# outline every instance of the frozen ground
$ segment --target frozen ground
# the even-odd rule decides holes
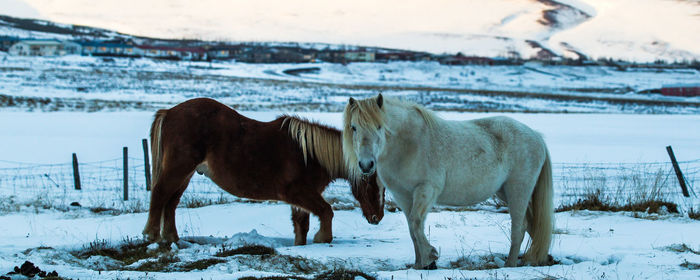
[[[445,119],[464,120],[499,115],[510,116],[530,126],[544,135],[550,149],[554,163],[616,163],[661,162],[669,160],[664,146],[672,145],[680,161],[700,159],[700,148],[696,140],[700,138],[700,130],[696,129],[700,122],[700,115],[646,115],[624,114],[551,114],[438,112]],[[132,156],[142,157],[141,139],[147,138],[153,118],[153,112],[97,112],[93,113],[75,112],[26,112],[0,111],[0,130],[4,134],[0,139],[0,152],[3,160],[8,161],[43,164],[70,162],[72,153],[76,152],[81,161],[90,162],[122,157],[122,147],[127,146]],[[340,128],[342,121],[341,113],[272,111],[240,111],[245,115],[261,121],[269,121],[284,113],[297,115]],[[0,167],[12,166],[12,162],[4,166],[0,162]]]
[[[204,259],[220,259],[225,261],[205,269],[188,272],[148,272],[126,271],[138,267],[143,261],[122,269],[104,256],[81,259],[69,253],[83,250],[92,242],[101,241],[116,245],[122,243],[126,237],[138,238],[146,219],[146,213],[115,216],[92,216],[73,218],[71,213],[25,213],[0,216],[0,224],[13,226],[4,227],[0,247],[0,269],[7,271],[26,260],[32,261],[46,271],[56,270],[63,277],[86,279],[174,279],[228,279],[253,275],[309,275],[332,269],[357,269],[377,275],[381,279],[558,279],[697,279],[699,271],[681,267],[683,263],[700,264],[698,236],[700,232],[698,221],[672,215],[652,216],[647,219],[634,218],[629,214],[611,214],[584,211],[557,213],[557,229],[551,254],[559,264],[543,267],[496,268],[502,263],[509,245],[508,238],[509,219],[507,214],[485,211],[452,212],[446,211],[429,214],[426,224],[429,239],[440,253],[437,271],[421,271],[406,268],[413,263],[413,251],[403,213],[388,213],[378,227],[367,224],[358,210],[336,212],[334,220],[334,240],[332,244],[317,244],[294,247],[288,206],[284,205],[246,204],[235,203],[194,209],[178,209],[177,224],[186,241],[170,252],[178,258],[167,266],[172,268],[182,264]],[[221,247],[221,243],[233,248],[244,245],[259,244],[275,247],[280,256],[266,257],[241,255],[222,258],[212,257]],[[316,223],[312,222],[311,231],[318,229]],[[281,260],[292,260],[295,266]],[[684,249],[683,244],[696,252]]]
[[[139,279],[227,279],[245,276],[284,275],[315,275],[324,271],[343,268],[360,270],[374,274],[381,279],[526,279],[551,277],[569,279],[697,279],[698,271],[680,265],[700,264],[699,223],[684,215],[662,214],[605,213],[582,211],[557,213],[557,234],[551,254],[559,264],[543,267],[496,268],[504,260],[508,245],[509,217],[488,204],[468,211],[442,211],[431,213],[426,224],[430,240],[441,253],[437,271],[419,271],[407,268],[413,261],[413,250],[402,212],[388,212],[378,227],[367,224],[358,209],[334,212],[334,243],[291,247],[293,235],[288,205],[274,203],[252,204],[238,202],[194,209],[178,208],[177,224],[182,237],[189,241],[167,255],[175,258],[167,268],[176,272],[147,272],[130,271],[154,259],[144,260],[125,267],[105,257],[77,258],[77,254],[97,242],[117,246],[129,238],[138,238],[146,219],[146,213],[112,215],[94,213],[84,208],[66,207],[60,211],[27,206],[0,215],[0,274],[27,260],[32,261],[44,270],[56,270],[61,276],[82,279],[124,278]],[[673,145],[680,161],[700,160],[697,125],[700,121],[699,115],[506,114],[531,126],[545,135],[558,172],[555,177],[562,179],[566,164],[630,163],[667,162],[664,145]],[[138,164],[141,154],[140,138],[146,138],[153,112],[57,112],[51,113],[0,111],[0,150],[4,167],[38,168],[31,164],[69,162],[71,152],[76,152],[83,163],[121,157],[121,146],[128,146]],[[60,186],[34,186],[29,194],[42,195],[58,204],[78,201],[85,206],[100,202],[103,207],[147,207],[148,192],[143,191],[140,177],[129,202],[120,202],[119,180],[107,179],[102,184],[116,184],[116,188],[105,191],[98,182],[85,186],[82,192],[70,190],[72,177],[66,176],[67,182],[59,181]],[[268,257],[241,255],[229,257],[214,257],[223,244],[229,248],[258,243],[276,248],[278,255]],[[310,112],[298,114],[338,127],[341,121],[339,113]],[[683,209],[700,206],[696,198],[684,199],[679,197],[675,181],[669,181],[669,199],[682,202]],[[181,271],[188,263],[213,258],[222,262],[202,270]],[[471,119],[495,114],[440,112],[441,116],[451,119]],[[0,197],[26,194],[6,181],[0,181]],[[258,120],[270,120],[282,112],[242,112]],[[348,198],[347,185],[339,181],[328,191]],[[558,203],[565,199],[567,185],[558,179],[556,186]],[[697,177],[698,162],[682,167],[693,168]],[[319,227],[313,218],[311,229],[312,234]],[[201,190],[206,186],[198,185],[187,191]]]
[[[212,97],[240,109],[249,110],[341,111],[349,96],[364,97],[382,92],[412,99],[434,109],[457,111],[623,113],[700,114],[700,97],[688,98],[662,96],[658,94],[639,94],[643,90],[658,89],[667,84],[696,84],[700,78],[700,72],[693,69],[660,70],[636,69],[621,71],[608,67],[551,67],[534,64],[518,66],[447,66],[432,62],[408,63],[353,63],[346,65],[321,63],[311,64],[261,64],[152,61],[148,59],[105,59],[89,57],[29,58],[0,55],[0,106],[28,110],[54,111],[147,110],[169,106],[193,97]],[[318,70],[295,75],[286,74],[285,70],[314,67]]]
[[[698,279],[700,225],[686,216],[689,208],[700,209],[697,196],[682,198],[663,147],[672,145],[691,186],[696,188],[700,170],[700,129],[700,99],[675,98],[635,93],[669,83],[697,83],[700,74],[694,70],[620,72],[606,67],[555,68],[533,65],[510,67],[451,67],[430,63],[263,65],[232,63],[181,63],[123,59],[106,60],[88,57],[22,58],[0,55],[0,237],[0,275],[29,259],[45,270],[56,270],[63,277],[86,279],[173,279],[228,279],[251,275],[316,275],[324,271],[343,268],[363,270],[384,279],[525,279],[542,278],[589,279]],[[543,133],[552,153],[555,171],[555,206],[578,198],[591,188],[601,188],[622,200],[642,194],[657,185],[666,198],[679,204],[682,214],[604,213],[583,211],[558,213],[555,244],[551,253],[558,264],[546,267],[499,268],[508,247],[508,217],[493,202],[466,209],[437,208],[428,217],[429,237],[441,253],[437,271],[418,271],[406,268],[413,262],[413,250],[402,213],[389,211],[379,226],[368,225],[353,205],[345,182],[331,184],[325,195],[339,210],[334,213],[334,243],[291,247],[293,237],[288,206],[277,203],[250,204],[234,200],[197,175],[180,205],[205,199],[229,203],[198,208],[179,208],[177,224],[184,241],[164,257],[168,265],[154,273],[132,271],[157,260],[155,256],[126,266],[103,256],[77,257],[94,245],[116,246],[137,241],[145,221],[149,194],[144,187],[141,139],[146,137],[155,109],[170,106],[192,97],[212,97],[241,109],[245,115],[265,122],[282,113],[294,113],[338,127],[341,121],[339,111],[350,96],[365,97],[381,92],[416,100],[432,108],[443,109],[441,117],[458,120],[506,114]],[[277,255],[214,257],[224,244],[229,250],[248,243],[259,243],[276,248]],[[123,146],[129,147],[130,201],[121,198],[121,159]],[[71,152],[79,155],[83,191],[72,190]],[[319,66],[319,72],[287,76],[285,69]],[[201,260],[219,262],[203,270],[184,271],[187,266]],[[464,113],[470,110],[510,113]],[[318,226],[314,218],[311,227],[312,235]],[[68,206],[77,201],[84,207]],[[549,112],[529,114],[511,112]],[[577,114],[552,114],[565,111]]]

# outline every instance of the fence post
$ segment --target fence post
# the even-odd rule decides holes
[[[123,197],[124,201],[128,201],[128,147],[123,147],[123,181],[124,185],[123,192]]]
[[[144,162],[145,174],[146,186],[146,190],[149,191],[151,190],[151,177],[149,159],[148,147],[148,143],[147,139],[142,139],[142,143],[144,155]]]
[[[668,153],[670,158],[677,177],[682,190],[683,194],[686,198],[690,196],[686,185],[684,177],[678,164],[674,154],[671,146],[667,146],[666,149]]]
[[[75,190],[81,190],[81,186],[80,179],[78,163],[77,157],[76,153],[73,153],[72,156],[73,171],[74,181]]]

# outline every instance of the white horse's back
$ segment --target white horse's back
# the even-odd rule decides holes
[[[502,188],[504,184],[510,177],[515,169],[524,169],[524,173],[535,173],[543,165],[546,150],[542,138],[538,133],[521,123],[509,117],[491,117],[487,118],[464,121],[456,121],[440,120],[436,122],[436,128],[440,132],[430,134],[436,138],[430,141],[438,145],[431,146],[432,156],[437,162],[432,165],[445,168],[445,186],[435,203],[449,205],[462,206],[471,205],[486,200]]]

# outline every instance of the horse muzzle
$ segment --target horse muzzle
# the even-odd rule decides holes
[[[361,172],[362,170],[363,175],[369,175],[373,174],[376,169],[375,161],[373,160],[369,160],[365,161],[359,161],[358,165],[359,165]]]
[[[381,219],[376,215],[372,215],[369,219],[368,217],[368,222],[373,225],[378,225]]]

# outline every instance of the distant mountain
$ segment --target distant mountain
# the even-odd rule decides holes
[[[565,57],[612,58],[643,62],[659,60],[674,61],[700,59],[700,39],[697,35],[700,24],[700,1],[688,0],[452,0],[435,1],[419,0],[408,1],[398,0],[375,1],[371,0],[339,1],[314,0],[306,1],[259,0],[220,1],[216,0],[184,1],[158,0],[72,0],[58,1],[36,0],[0,0],[8,9],[1,9],[0,13],[14,14],[11,6],[27,6],[42,18],[52,21],[93,26],[141,36],[179,39],[186,38],[193,39],[239,41],[311,42],[372,46],[440,53],[444,52],[493,57],[548,58],[561,56]],[[16,12],[18,16],[32,16],[32,13]]]

